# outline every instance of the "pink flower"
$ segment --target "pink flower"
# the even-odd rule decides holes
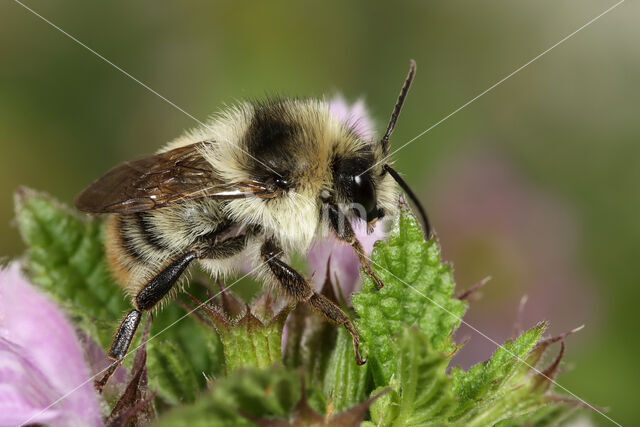
[[[325,283],[327,266],[330,257],[331,282],[340,286],[340,290],[348,302],[352,293],[358,290],[361,284],[360,275],[360,263],[351,246],[344,244],[332,235],[327,238],[313,242],[308,254],[308,261],[312,274],[312,280],[317,290]],[[379,221],[371,234],[367,234],[365,222],[357,221],[352,224],[357,237],[364,247],[366,254],[370,255],[376,241],[385,239],[388,235],[385,231],[387,227],[385,221]]]
[[[97,397],[94,391],[88,368],[83,357],[83,353],[73,328],[59,309],[29,283],[21,273],[19,264],[14,262],[7,268],[0,271],[0,425],[45,424],[53,426],[102,425],[101,415]]]
[[[528,295],[528,302],[524,309],[521,327],[526,328],[543,318],[551,322],[550,333],[555,334],[572,329],[584,323],[592,324],[597,311],[597,304],[591,294],[588,276],[579,264],[579,222],[565,202],[536,187],[521,177],[509,160],[499,152],[485,148],[464,153],[441,165],[441,171],[433,179],[434,184],[426,198],[443,250],[445,259],[454,263],[458,293],[489,275],[493,278],[480,292],[484,297],[472,303],[465,320],[497,341],[502,342],[513,335],[519,301],[523,295]],[[464,325],[457,332],[460,341],[464,336],[473,338],[456,356],[459,363],[465,366],[489,356],[496,346]]]
[[[373,138],[374,134],[374,124],[369,116],[363,101],[362,98],[350,106],[341,95],[336,95],[329,103],[329,109],[331,114],[351,128],[360,138],[367,139]]]

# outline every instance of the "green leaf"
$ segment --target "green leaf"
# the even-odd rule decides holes
[[[288,330],[284,359],[286,367],[303,369],[307,383],[312,385],[309,403],[321,413],[329,406],[335,412],[339,412],[348,407],[352,407],[365,399],[371,389],[371,379],[366,366],[360,367],[356,365],[353,352],[352,339],[343,328],[329,322],[306,304],[298,304],[287,320]],[[353,312],[346,305],[343,298],[338,298],[334,291],[329,266],[327,266],[326,278],[321,293],[331,301],[339,305],[346,313]]]
[[[222,350],[222,344],[216,332],[200,324],[191,316],[175,301],[169,301],[154,317],[151,328],[153,340],[168,340],[180,349],[181,364],[192,371],[201,389],[206,386],[206,378],[224,374],[224,360]],[[150,353],[150,358],[152,361],[155,353]]]
[[[542,414],[538,411],[545,406],[557,408],[559,399],[548,396],[550,381],[544,376],[532,374],[532,366],[536,366],[551,341],[539,342],[546,325],[540,324],[499,348],[490,360],[474,367],[467,372],[454,368],[449,376],[445,372],[449,356],[456,347],[450,337],[458,326],[467,304],[453,297],[453,281],[450,268],[441,263],[438,244],[432,240],[425,243],[418,223],[407,209],[403,208],[388,244],[378,242],[372,256],[374,268],[386,286],[378,291],[369,277],[363,277],[364,291],[351,297],[359,317],[358,326],[365,340],[375,383],[378,387],[374,393],[390,386],[391,391],[379,399],[371,408],[372,425],[491,425],[508,420],[524,420],[534,422],[551,417],[556,411]],[[555,374],[562,352],[549,370],[551,377]]]
[[[548,403],[545,393],[547,388],[540,387],[539,378],[529,373],[542,355],[532,350],[541,337],[546,327],[546,323],[540,323],[513,340],[508,341],[498,349],[488,361],[475,365],[467,373],[456,367],[452,372],[453,390],[460,402],[451,420],[468,425],[479,425],[494,424],[500,421],[519,417],[532,412]]]
[[[287,416],[301,396],[301,382],[298,374],[280,367],[274,367],[264,370],[255,369],[237,370],[228,376],[215,382],[211,391],[199,399],[193,404],[174,409],[159,419],[156,426],[254,426],[247,416],[256,418],[275,417],[282,418]]]
[[[446,370],[448,359],[445,355],[432,349],[429,338],[416,327],[403,329],[399,344],[397,372],[391,383],[392,391],[379,399],[372,405],[371,412],[373,424],[377,426],[418,426],[441,425],[446,424],[449,415],[456,407],[456,402]],[[377,389],[371,395],[377,394],[381,389]]]
[[[415,218],[407,208],[402,207],[397,221],[388,243],[378,242],[371,257],[375,271],[385,284],[382,289],[377,290],[372,279],[363,274],[363,291],[352,296],[353,305],[359,316],[358,327],[366,343],[376,385],[380,386],[388,384],[397,367],[397,351],[393,341],[397,338],[405,326],[416,325],[429,339],[434,350],[450,353],[454,348],[450,336],[457,327],[466,309],[466,302],[451,297],[454,291],[454,283],[450,266],[441,263],[438,243],[433,239],[425,243],[420,226]]]
[[[27,246],[26,264],[31,280],[49,293],[61,306],[65,307],[76,322],[87,334],[98,341],[103,348],[107,348],[122,315],[130,306],[119,286],[111,279],[104,257],[102,241],[102,223],[95,219],[82,219],[63,206],[47,196],[28,189],[21,189],[16,192],[15,201],[16,217],[19,230]]]

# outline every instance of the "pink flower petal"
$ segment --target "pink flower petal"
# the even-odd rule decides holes
[[[50,425],[102,425],[101,416],[96,395],[83,357],[83,353],[74,330],[60,310],[42,294],[29,284],[22,274],[18,263],[14,263],[0,272],[0,337],[4,346],[0,349],[0,424],[4,425],[20,418],[19,423],[46,422]],[[51,408],[44,410],[47,406],[66,395],[71,393]],[[37,418],[29,419],[36,414]]]
[[[308,254],[308,263],[313,274],[312,279],[316,289],[320,289],[326,280],[325,274],[329,258],[331,258],[330,267],[332,283],[336,277],[342,293],[349,303],[351,293],[357,291],[361,285],[360,274],[360,263],[352,248],[348,245],[344,244],[332,235],[325,239],[316,241],[312,245]],[[357,221],[352,224],[358,240],[362,243],[367,255],[371,254],[376,241],[383,240],[387,237],[387,224],[383,221],[379,221],[371,234],[367,234],[365,222]]]
[[[60,413],[56,407],[44,410],[49,404],[57,399],[52,386],[47,380],[45,375],[23,355],[27,352],[22,348],[0,337],[0,425],[19,425],[30,419],[29,423],[48,423],[58,417]]]
[[[365,139],[369,139],[373,137],[374,129],[373,123],[367,111],[363,100],[361,99],[354,104],[349,106],[345,100],[341,95],[336,95],[329,103],[329,109],[331,114],[346,125],[350,127],[358,137]]]

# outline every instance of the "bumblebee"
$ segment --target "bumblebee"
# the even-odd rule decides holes
[[[352,337],[357,364],[365,363],[359,352],[359,336],[348,316],[335,304],[315,291],[308,280],[287,264],[287,255],[295,251],[306,252],[313,240],[331,233],[355,250],[363,269],[381,288],[384,284],[376,275],[350,224],[358,218],[372,227],[379,218],[396,214],[399,185],[418,206],[428,235],[427,217],[410,189],[388,162],[389,140],[415,74],[416,64],[413,60],[383,137],[378,142],[358,137],[354,127],[333,117],[326,101],[314,99],[272,99],[261,102],[246,102],[230,108],[214,117],[206,124],[171,142],[154,155],[117,166],[91,184],[75,198],[75,205],[80,211],[107,215],[105,245],[109,267],[116,280],[131,296],[133,308],[121,322],[108,353],[112,363],[95,387],[101,389],[125,356],[144,312],[152,310],[169,297],[174,287],[191,263],[197,262],[215,278],[231,274],[247,261],[255,263],[255,273],[294,301],[307,303],[329,320],[345,327]]]

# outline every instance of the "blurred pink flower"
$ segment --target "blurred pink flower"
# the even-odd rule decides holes
[[[329,103],[329,109],[331,114],[336,118],[341,121],[353,130],[355,134],[364,139],[371,139],[374,135],[374,124],[368,113],[364,103],[364,100],[360,99],[350,106],[341,95],[336,95]]]
[[[360,275],[360,263],[351,246],[344,244],[332,235],[325,239],[314,242],[308,254],[308,263],[313,274],[312,279],[316,289],[320,289],[324,283],[327,264],[331,258],[330,264],[331,281],[340,287],[342,293],[349,303],[351,293],[358,291],[361,284]],[[370,255],[376,241],[385,239],[388,235],[385,231],[387,227],[384,221],[379,221],[371,234],[367,234],[365,223],[361,220],[352,224],[357,237],[363,245],[366,253]]]
[[[444,259],[454,263],[458,293],[489,275],[493,279],[479,291],[484,297],[472,302],[465,320],[498,342],[502,342],[513,335],[519,302],[523,295],[528,295],[528,302],[524,309],[521,327],[526,328],[543,319],[550,321],[552,334],[570,330],[593,319],[595,312],[588,279],[579,263],[578,238],[579,222],[566,204],[523,179],[509,160],[498,152],[486,149],[464,153],[441,165],[440,171],[431,182],[436,183],[428,193],[428,205],[444,254]],[[470,341],[456,356],[457,362],[466,365],[487,358],[495,349],[495,345],[463,325],[457,332],[458,338],[471,337]]]
[[[20,265],[14,261],[8,268],[0,270],[0,425],[45,424],[53,426],[103,425],[97,396],[94,391],[92,381],[88,381],[90,374],[83,357],[83,353],[73,328],[59,309],[25,279],[20,270]],[[62,400],[47,408],[63,396]]]

